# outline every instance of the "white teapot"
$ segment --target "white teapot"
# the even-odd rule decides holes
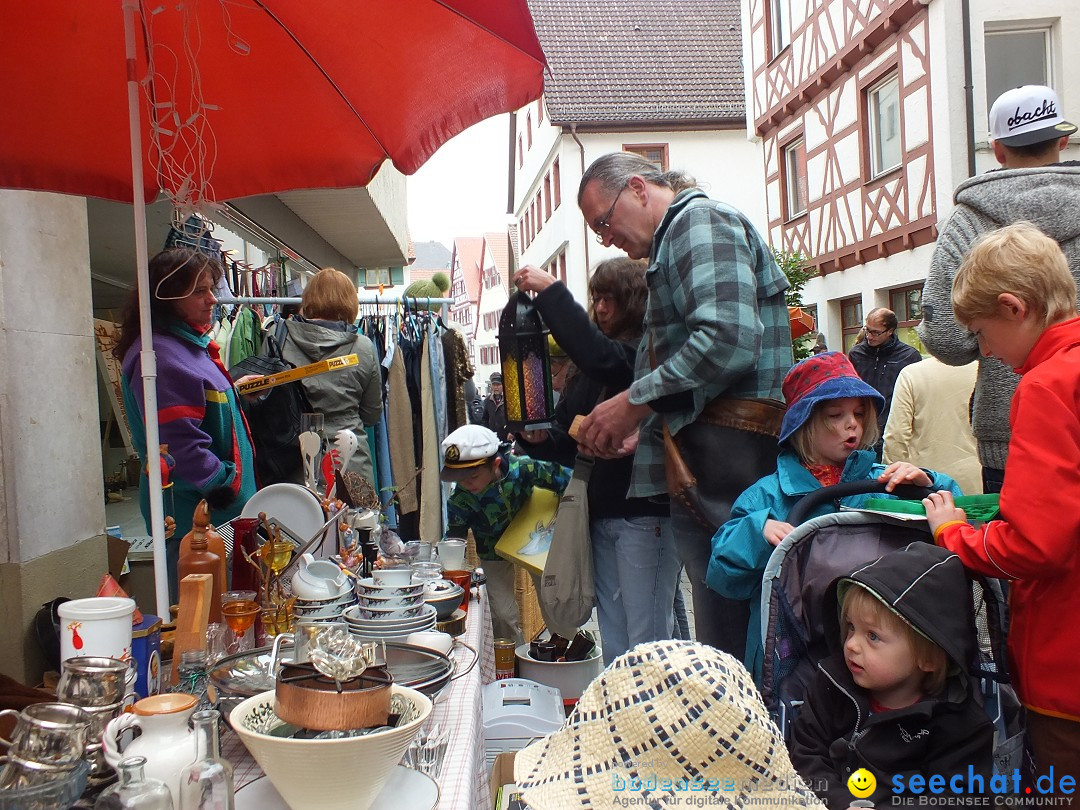
[[[175,807],[180,807],[180,774],[183,768],[196,760],[196,737],[188,727],[188,720],[195,711],[198,701],[195,696],[179,693],[166,693],[145,698],[134,703],[130,713],[125,713],[107,723],[102,739],[104,759],[118,773],[120,760],[133,756],[146,757],[145,775],[162,781],[169,787]],[[142,734],[120,751],[119,737],[129,728],[140,728]]]

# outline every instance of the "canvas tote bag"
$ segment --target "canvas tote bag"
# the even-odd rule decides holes
[[[566,638],[573,638],[579,628],[590,619],[595,600],[592,551],[589,524],[587,488],[593,465],[593,459],[579,455],[576,460],[572,477],[560,499],[551,542],[539,589],[538,600],[541,614],[549,630]]]

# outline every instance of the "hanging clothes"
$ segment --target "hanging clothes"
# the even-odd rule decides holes
[[[465,392],[465,382],[472,379],[475,373],[464,338],[457,329],[443,329],[441,338],[445,364],[445,389],[447,401],[447,428],[450,432],[468,423],[468,404]]]
[[[441,539],[444,525],[443,518],[444,503],[440,478],[441,460],[441,442],[438,437],[437,393],[434,389],[432,372],[434,342],[426,339],[422,347],[421,380],[422,464],[420,518],[420,539],[435,542]]]
[[[398,351],[394,355],[389,372],[387,404],[389,450],[399,504],[402,516],[417,512],[419,505],[415,476],[417,468],[414,450],[414,439],[413,413],[408,389],[403,352]]]

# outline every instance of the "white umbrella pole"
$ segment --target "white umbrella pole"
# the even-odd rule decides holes
[[[132,164],[132,180],[140,327],[142,350],[140,354],[144,401],[146,450],[153,550],[156,613],[164,621],[169,622],[169,599],[161,473],[158,451],[159,445],[159,432],[156,387],[156,355],[153,350],[148,267],[145,203],[143,196],[143,164],[138,100],[139,90],[136,72],[135,16],[138,12],[138,0],[123,0],[127,74],[127,86]]]

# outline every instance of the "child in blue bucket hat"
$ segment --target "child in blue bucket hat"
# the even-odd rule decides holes
[[[785,520],[794,505],[804,496],[821,487],[858,480],[879,480],[889,493],[899,484],[910,484],[961,493],[959,486],[948,476],[901,461],[885,466],[877,463],[872,448],[878,437],[877,412],[885,405],[882,396],[860,378],[846,355],[833,351],[816,354],[794,365],[785,376],[782,388],[787,405],[779,439],[780,448],[776,472],[761,479],[743,492],[733,505],[730,519],[715,533],[706,582],[709,587],[728,598],[752,601],[744,662],[760,686],[763,660],[760,607],[761,579],[772,551],[794,528]],[[884,497],[880,494],[847,496],[838,503],[859,508],[869,497]],[[821,504],[808,518],[836,511],[834,501]]]

